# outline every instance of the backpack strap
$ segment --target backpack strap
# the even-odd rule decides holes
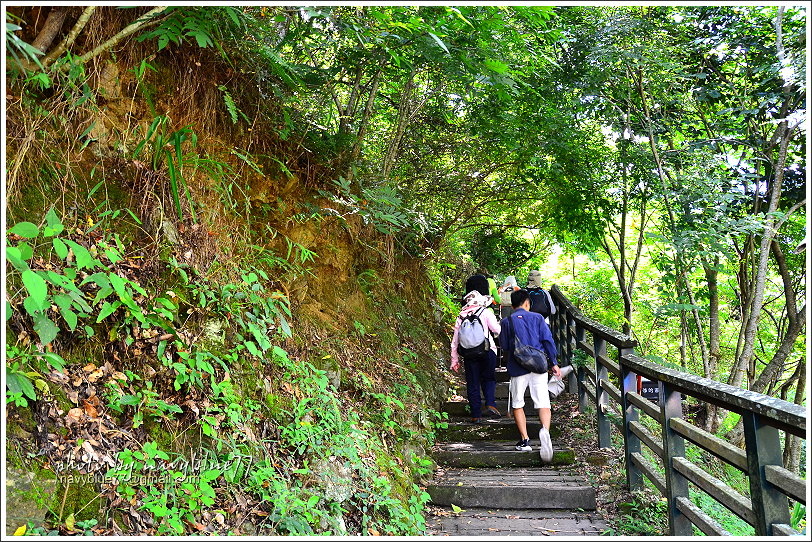
[[[485,324],[482,321],[480,317],[481,315],[487,307],[483,307],[475,314],[480,323],[480,324],[483,328],[484,334],[485,332],[486,339],[489,343],[489,349],[490,347],[490,340],[491,333],[489,328],[490,327]]]

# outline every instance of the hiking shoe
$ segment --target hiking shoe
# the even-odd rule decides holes
[[[542,427],[539,432],[540,446],[539,454],[542,462],[547,463],[551,462],[553,455],[553,449],[551,440],[549,432],[546,428]]]
[[[532,451],[532,447],[530,444],[530,438],[526,439],[519,440],[515,446],[516,451]]]
[[[492,406],[488,406],[483,414],[483,417],[491,419],[497,419],[502,417],[502,415],[496,407]]]

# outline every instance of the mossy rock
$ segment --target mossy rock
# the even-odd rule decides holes
[[[6,511],[6,531],[7,535],[13,534],[17,528],[30,522],[35,526],[43,526],[48,515],[54,511],[58,512],[57,483],[53,471],[27,471],[11,465],[7,463],[6,478],[6,499],[4,504]]]
[[[60,511],[62,521],[72,514],[77,522],[92,519],[99,519],[105,500],[102,496],[98,485],[92,475],[66,472],[61,474],[57,481],[57,486],[54,501],[55,507],[51,509],[52,515],[58,520]],[[64,506],[61,504],[64,497]]]

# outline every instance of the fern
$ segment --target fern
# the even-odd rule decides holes
[[[162,50],[171,42],[177,45],[189,38],[194,38],[200,48],[205,48],[214,45],[214,34],[217,28],[216,20],[210,16],[208,11],[195,8],[169,7],[165,13],[169,14],[167,18],[150,31],[145,33],[137,38],[138,42],[150,39],[157,39],[158,50]]]
[[[238,121],[238,112],[240,112],[235,103],[232,96],[224,85],[220,85],[218,88],[223,94],[224,102],[230,116],[233,124],[236,124]]]

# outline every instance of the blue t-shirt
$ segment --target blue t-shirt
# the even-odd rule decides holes
[[[518,307],[510,316],[511,322],[509,327],[503,324],[501,333],[499,337],[501,347],[506,356],[506,366],[508,374],[512,377],[524,375],[530,372],[520,366],[513,358],[514,339],[513,332],[518,335],[523,344],[545,350],[551,365],[557,365],[557,349],[551,332],[543,316],[537,313],[530,312]],[[513,333],[504,331],[512,328]]]

